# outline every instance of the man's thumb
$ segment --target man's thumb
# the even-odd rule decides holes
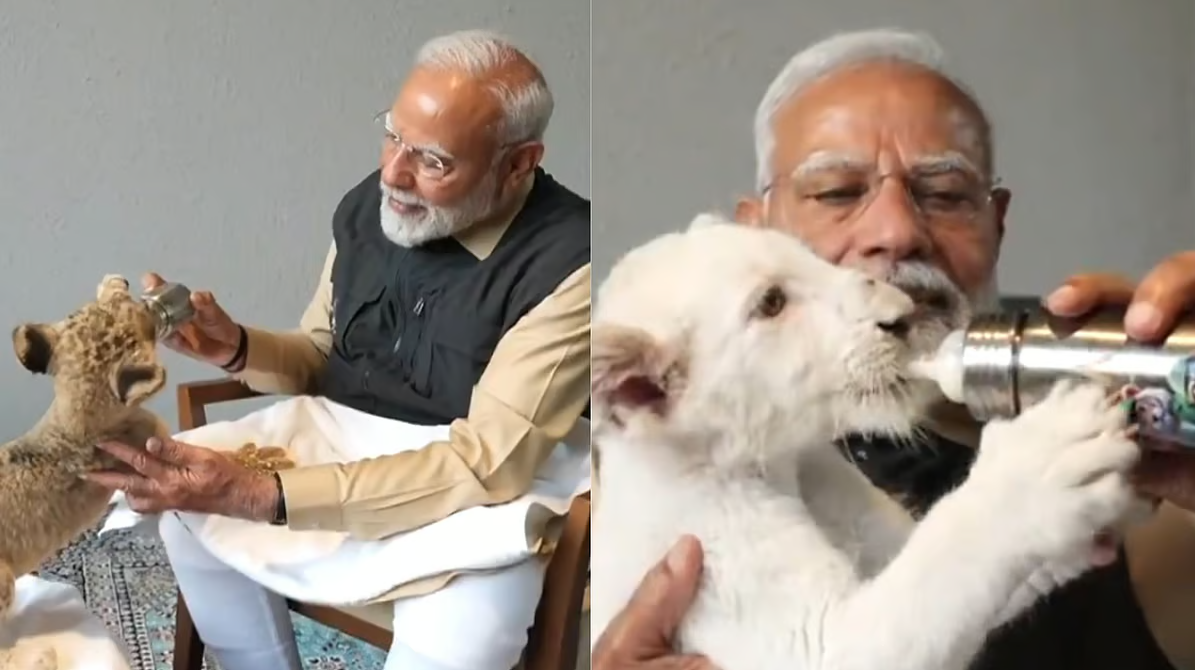
[[[628,607],[628,614],[640,625],[658,630],[666,638],[670,638],[694,599],[700,579],[702,556],[701,545],[693,536],[683,536],[671,549],[664,560],[649,572],[634,594]]]
[[[156,273],[145,273],[141,278],[142,291],[149,291],[165,283],[162,277]]]

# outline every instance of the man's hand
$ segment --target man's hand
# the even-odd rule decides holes
[[[1158,265],[1137,285],[1121,275],[1093,273],[1072,276],[1058,289],[1047,297],[1045,305],[1049,311],[1059,316],[1080,316],[1098,307],[1111,305],[1128,306],[1125,321],[1126,332],[1134,339],[1145,342],[1159,342],[1169,335],[1182,311],[1195,306],[1195,251],[1186,251],[1171,256]]]
[[[180,327],[163,341],[167,347],[191,358],[223,368],[233,362],[241,343],[241,328],[218,304],[211,292],[192,292],[191,301],[195,314],[193,319]],[[142,277],[142,288],[148,291],[166,282],[161,277],[153,272]]]
[[[1138,341],[1156,343],[1168,337],[1182,312],[1195,306],[1195,251],[1186,251],[1171,256],[1151,270],[1139,285],[1120,275],[1092,273],[1073,276],[1045,300],[1045,307],[1055,315],[1069,317],[1080,316],[1102,306],[1128,306],[1124,323],[1127,335]],[[1146,451],[1135,478],[1142,493],[1163,498],[1180,507],[1195,512],[1195,454],[1154,452]]]
[[[594,670],[716,670],[708,660],[700,656],[676,654],[672,646],[672,638],[682,618],[695,597],[700,578],[702,555],[700,544],[692,536],[685,536],[674,546],[665,559],[656,565],[643,580],[625,609],[613,620],[595,645],[592,660]]]
[[[131,509],[140,513],[157,513],[169,510],[214,514],[259,521],[268,521],[273,519],[278,502],[277,486],[272,476],[251,471],[220,452],[167,439],[151,438],[143,449],[112,442],[100,444],[99,448],[130,466],[134,472],[96,471],[85,474],[85,479],[110,489],[124,491]]]

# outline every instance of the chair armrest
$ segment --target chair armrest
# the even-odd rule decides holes
[[[207,424],[206,407],[213,404],[249,399],[265,395],[250,388],[238,380],[230,378],[217,379],[191,382],[179,384],[177,388],[177,404],[180,429],[186,431]]]

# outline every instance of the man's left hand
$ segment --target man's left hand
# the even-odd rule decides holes
[[[120,443],[108,442],[97,446],[131,467],[132,473],[108,470],[86,473],[83,478],[107,488],[124,491],[130,508],[139,513],[156,513],[171,510],[213,514],[259,521],[268,521],[274,517],[278,501],[277,486],[272,477],[250,470],[218,451],[165,439],[151,438],[143,449]]]
[[[1103,274],[1084,274],[1072,276],[1057,290],[1046,298],[1045,307],[1058,316],[1080,316],[1102,306],[1127,306],[1124,328],[1129,337],[1142,342],[1156,343],[1166,340],[1183,312],[1195,306],[1195,251],[1186,251],[1171,256],[1158,265],[1138,285],[1121,275]],[[1155,452],[1147,450],[1136,473],[1136,481],[1142,493],[1163,498],[1180,507],[1195,512],[1195,454]]]

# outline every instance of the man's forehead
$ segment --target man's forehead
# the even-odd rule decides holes
[[[771,122],[776,141],[772,167],[779,172],[788,172],[818,156],[820,161],[862,161],[888,169],[913,167],[917,165],[955,163],[959,167],[975,168],[984,162],[978,112],[962,92],[936,74],[908,66],[878,63],[838,73],[808,87],[787,104],[779,108]]]
[[[401,88],[389,112],[389,122],[405,141],[418,146],[439,146],[450,152],[490,137],[502,118],[502,110],[496,98],[481,81],[460,71],[447,68],[415,67]]]

